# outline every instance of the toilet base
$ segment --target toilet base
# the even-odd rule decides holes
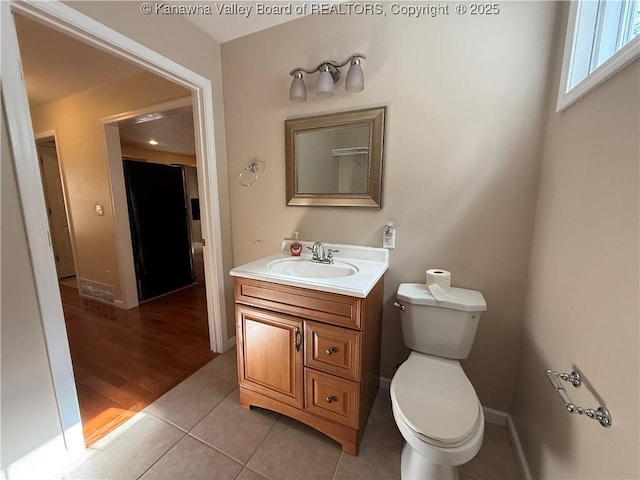
[[[414,450],[409,444],[405,442],[401,456],[401,480],[459,480],[458,468],[456,466],[439,464],[431,462]]]

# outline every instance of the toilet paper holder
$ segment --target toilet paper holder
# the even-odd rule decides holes
[[[544,372],[552,386],[565,405],[568,412],[586,416],[598,421],[604,427],[611,427],[612,419],[610,412],[604,406],[600,406],[596,409],[578,407],[572,402],[568,394],[560,381],[561,380],[571,383],[574,387],[578,387],[582,385],[582,379],[579,373],[574,371],[570,373],[559,373],[548,369]]]

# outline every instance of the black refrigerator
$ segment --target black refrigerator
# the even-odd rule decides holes
[[[133,251],[139,300],[147,300],[191,284],[194,280],[192,263],[190,233],[188,219],[183,168],[179,166],[172,166],[128,160],[124,160],[123,164]]]

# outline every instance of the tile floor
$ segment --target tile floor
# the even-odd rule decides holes
[[[235,349],[213,360],[116,430],[89,448],[83,457],[59,476],[66,479],[205,479],[272,480],[324,479],[331,480],[362,479],[399,479],[402,438],[394,423],[388,391],[379,390],[357,457],[343,454],[337,443],[303,424],[270,411],[254,408],[247,410],[240,407],[236,376]],[[504,427],[487,424],[483,446],[478,455],[460,469],[461,480],[515,480],[521,476],[508,433]]]

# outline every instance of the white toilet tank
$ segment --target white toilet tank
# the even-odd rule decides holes
[[[486,303],[482,294],[477,291],[452,287],[449,293],[450,299],[443,301],[436,301],[427,288],[425,284],[405,283],[399,286],[397,296],[400,306],[401,325],[405,345],[412,350],[451,359],[463,359],[468,357],[473,343],[481,313],[486,310]]]

